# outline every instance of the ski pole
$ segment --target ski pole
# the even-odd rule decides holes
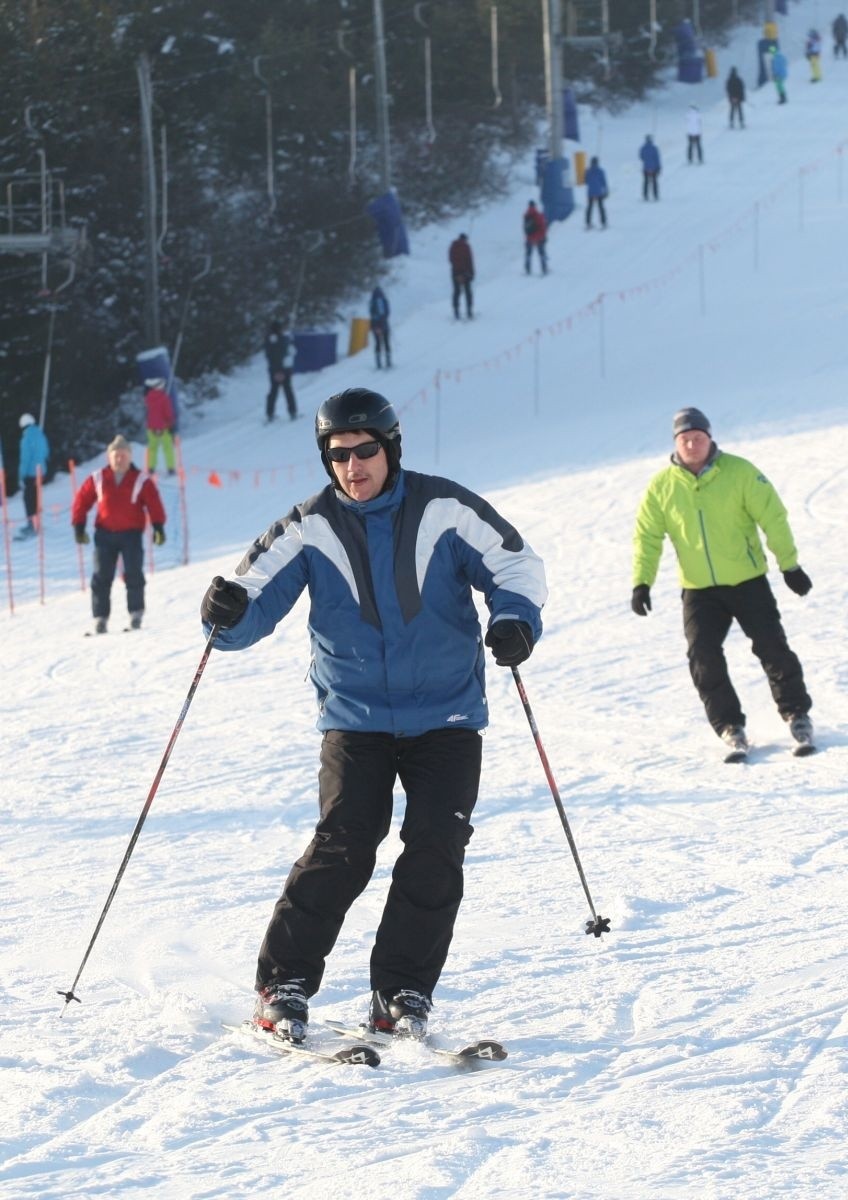
[[[147,797],[125,852],[123,859],[78,970],[70,989],[66,991],[58,990],[58,994],[64,996],[66,1008],[71,1000],[80,1001],[75,990],[116,893],[145,821],[199,683],[219,631],[219,625],[214,625],[211,631],[199,664]]]
[[[548,783],[562,823],[593,918],[585,923],[585,933],[600,938],[603,932],[609,932],[609,918],[604,918],[596,913],[577,849],[561,799],[542,743],[537,725],[521,678],[517,667],[513,666],[512,671],[520,698],[532,732]]]

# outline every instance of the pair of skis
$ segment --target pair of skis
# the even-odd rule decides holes
[[[337,1064],[379,1066],[381,1059],[376,1047],[390,1046],[402,1040],[390,1034],[372,1031],[365,1027],[354,1029],[332,1022],[326,1022],[326,1028],[340,1036],[353,1039],[354,1044],[333,1052],[320,1051],[305,1044],[297,1044],[277,1037],[248,1020],[237,1025],[224,1023],[225,1029],[248,1037],[276,1053]],[[501,1043],[490,1039],[482,1039],[453,1050],[439,1047],[426,1040],[416,1043],[423,1046],[431,1053],[456,1065],[470,1065],[477,1061],[503,1062],[508,1053]]]

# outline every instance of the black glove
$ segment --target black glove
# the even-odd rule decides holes
[[[794,568],[783,572],[783,577],[788,587],[795,593],[800,596],[804,596],[812,589],[812,583],[809,577],[799,565]]]
[[[633,588],[631,600],[631,608],[636,615],[645,616],[652,608],[650,596],[650,586],[642,583]]]
[[[74,528],[74,534],[76,543],[82,545],[90,543],[90,537],[84,525],[76,525]]]
[[[153,541],[154,545],[159,546],[163,545],[166,541],[166,537],[162,523],[153,523]]]
[[[485,644],[492,648],[496,664],[510,667],[517,666],[528,659],[533,649],[532,631],[527,623],[520,621],[506,619],[495,621],[485,637]]]
[[[214,578],[203,599],[201,606],[201,615],[204,621],[222,628],[230,628],[236,625],[243,616],[248,604],[248,592],[240,584],[226,580],[219,576]]]

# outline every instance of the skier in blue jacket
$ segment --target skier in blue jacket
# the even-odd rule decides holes
[[[305,1039],[309,997],[316,993],[348,908],[370,881],[378,846],[390,829],[393,785],[398,777],[406,794],[403,843],[371,954],[371,1028],[422,1038],[436,985],[446,959],[463,890],[463,861],[480,780],[481,732],[488,722],[482,635],[472,590],[483,593],[490,615],[485,641],[500,666],[523,663],[541,635],[541,610],[547,595],[542,562],[516,530],[483,499],[452,481],[400,468],[401,428],[391,402],[373,391],[356,387],[330,397],[317,412],[315,437],[331,484],[275,522],[252,546],[230,580],[215,578],[200,607],[206,634],[218,625],[217,648],[240,651],[271,633],[307,588],[310,598],[311,677],[318,700],[318,727],[323,733],[319,779],[319,819],[312,843],[292,868],[259,951],[255,1024],[295,1043]]]
[[[654,200],[658,200],[658,178],[661,168],[661,159],[659,150],[651,135],[646,135],[645,140],[639,152],[643,170],[643,199],[647,201],[649,197],[649,192],[652,192]]]
[[[38,529],[39,512],[38,481],[39,469],[43,480],[46,474],[49,455],[49,444],[46,436],[32,414],[26,412],[20,417],[19,424],[22,431],[20,444],[19,475],[22,487],[26,518],[26,522],[17,533],[15,540],[23,540],[36,536]]]
[[[607,221],[604,202],[608,195],[608,189],[605,171],[600,167],[598,157],[591,157],[590,165],[585,174],[585,182],[587,189],[588,204],[586,210],[586,229],[592,228],[592,214],[596,204],[598,208],[602,227],[606,229]]]

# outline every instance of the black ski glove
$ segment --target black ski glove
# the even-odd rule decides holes
[[[84,525],[76,525],[74,528],[74,534],[76,543],[82,545],[88,544],[90,541],[90,537]]]
[[[494,621],[485,638],[485,644],[491,648],[496,664],[510,667],[517,666],[528,659],[533,649],[532,631],[526,622],[505,619]]]
[[[225,628],[230,628],[236,625],[243,616],[248,604],[248,592],[240,584],[226,580],[218,575],[213,580],[204,597],[201,606],[201,616],[205,622]]]
[[[788,587],[796,594],[803,597],[812,589],[812,582],[806,573],[799,565],[794,568],[783,572],[783,577]]]
[[[640,616],[646,616],[652,607],[650,596],[650,586],[642,583],[633,588],[631,600],[631,607],[634,613]]]
[[[162,523],[153,523],[153,541],[154,545],[159,546],[163,545],[166,541],[166,537]]]

